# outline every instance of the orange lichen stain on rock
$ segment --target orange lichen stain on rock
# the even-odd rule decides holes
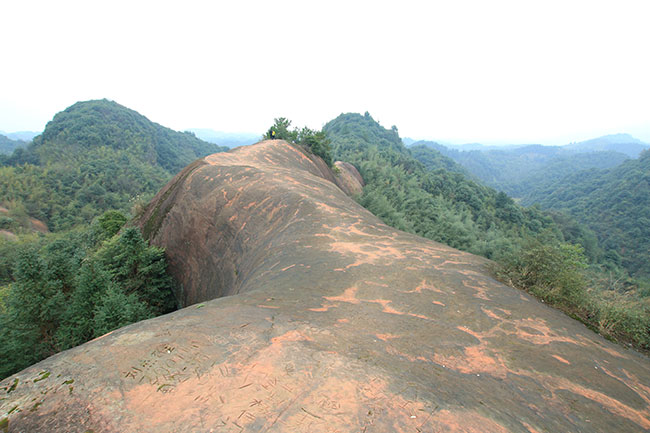
[[[432,285],[427,283],[426,280],[422,280],[418,286],[411,290],[407,291],[403,291],[402,293],[422,293],[422,290],[427,290],[432,291],[436,293],[444,293],[439,289],[436,288]]]
[[[473,331],[468,328],[459,326],[458,329],[473,336],[479,340],[479,344],[463,348],[464,356],[446,355],[439,353],[434,354],[433,361],[438,364],[465,374],[478,374],[482,373],[501,378],[505,378],[508,373],[513,371],[506,365],[505,360],[497,353],[491,350],[487,347],[487,343],[484,339],[484,333],[480,333]]]
[[[341,209],[338,209],[328,205],[322,202],[321,202],[317,204],[317,208],[327,213],[337,215],[341,215]]]
[[[511,433],[509,430],[491,419],[483,416],[475,412],[467,411],[451,411],[445,409],[435,412],[430,421],[431,426],[436,426],[435,432],[454,433]]]
[[[102,339],[110,335],[116,331],[114,330],[105,334],[95,338],[95,339],[89,341],[97,341]]]
[[[393,334],[387,333],[385,334],[375,334],[377,338],[382,339],[380,340],[387,341],[393,339],[400,338],[401,336]]]
[[[338,307],[338,304],[322,304],[322,306],[318,308],[308,308],[308,311],[319,312],[325,312],[332,308],[334,308]]]
[[[375,303],[382,305],[382,312],[390,314],[403,315],[414,317],[427,320],[431,320],[427,317],[419,314],[408,312],[403,312],[395,309],[389,305],[393,301],[382,299],[376,299],[374,300],[363,300],[364,302]]]
[[[532,426],[529,424],[525,422],[521,421],[522,425],[527,429],[529,433],[541,433],[540,431],[536,429]]]
[[[270,221],[274,220],[276,213],[282,210],[283,209],[287,208],[287,205],[276,205],[278,206],[274,206],[268,214],[267,212],[267,219]]]
[[[353,286],[346,289],[341,295],[329,297],[325,296],[323,298],[329,301],[333,301],[334,302],[338,301],[343,302],[354,304],[359,304],[361,301],[355,297],[358,290],[357,286]]]
[[[515,334],[517,338],[530,342],[537,345],[545,345],[556,342],[561,342],[584,346],[584,343],[574,338],[562,336],[559,335],[550,328],[544,320],[540,318],[534,319],[529,318],[527,319],[523,319],[510,321],[516,328]],[[534,333],[529,331],[529,329],[535,331]]]
[[[494,357],[487,353],[487,349],[484,345],[466,347],[462,356],[446,355],[435,353],[433,357],[433,362],[464,374],[487,374],[504,379],[510,370],[505,366],[505,362],[497,355]]]
[[[283,272],[296,266],[296,264],[293,264],[291,265],[281,269],[282,273]]]
[[[476,292],[473,296],[480,299],[486,300],[490,300],[489,296],[487,294],[487,287],[485,287],[480,283],[476,284],[472,284],[468,281],[463,279],[462,284],[466,287],[475,290],[476,290]]]
[[[354,262],[344,268],[340,268],[337,270],[347,269],[365,264],[376,264],[382,260],[392,261],[405,259],[404,254],[397,248],[384,243],[374,242],[358,242],[336,241],[330,245],[330,251],[346,255],[350,255],[355,258]]]
[[[445,304],[439,301],[434,301],[436,300],[432,301],[432,303],[436,305],[443,306],[443,307],[446,306]]]
[[[365,232],[356,227],[358,224],[358,222],[347,226],[338,226],[331,228],[331,231],[345,235],[350,236],[354,235],[358,236],[367,237],[371,237],[375,238],[375,236]]]
[[[431,362],[431,361],[422,356],[416,356],[400,351],[393,346],[392,345],[388,345],[385,349],[387,353],[401,357],[408,360],[410,362],[414,362],[418,361],[423,362]]]
[[[514,335],[518,338],[537,345],[545,345],[558,342],[565,343],[569,343],[580,346],[586,346],[585,342],[572,337],[562,336],[550,328],[544,319],[539,318],[513,319],[509,319],[512,313],[508,310],[497,308],[491,310],[485,307],[480,308],[488,317],[499,321],[495,327],[488,331],[478,334],[466,328],[458,328],[465,332],[469,333],[480,339],[486,337],[490,337],[495,336],[498,332],[503,332]],[[506,324],[514,326],[514,332],[503,328]],[[505,316],[498,315],[497,311],[502,312]]]
[[[561,362],[567,365],[570,365],[571,363],[569,361],[558,355],[552,355],[552,357]]]
[[[326,237],[334,240],[335,238],[331,235],[323,233],[318,233],[313,235],[315,237]]]
[[[271,344],[279,344],[287,342],[304,341],[313,341],[313,338],[312,338],[297,330],[291,330],[281,335],[271,339]]]
[[[249,210],[252,207],[256,205],[256,202],[254,201],[252,202],[251,202],[247,205],[243,206],[244,211],[245,210]]]
[[[558,390],[565,390],[577,395],[579,395],[596,402],[601,405],[610,412],[627,419],[635,423],[644,429],[650,430],[650,407],[646,406],[644,410],[635,409],[611,397],[600,392],[574,383],[565,378],[555,377],[550,377],[546,379],[546,384],[549,389]]]
[[[620,349],[613,349],[608,347],[602,346],[598,346],[599,349],[604,351],[610,355],[620,358],[625,359],[629,359],[629,356],[628,356],[620,351]]]
[[[504,309],[496,307],[492,309],[489,309],[483,306],[481,306],[481,310],[489,317],[496,320],[501,321],[505,320],[512,315],[512,311]],[[502,315],[497,314],[497,310],[504,314]]]
[[[443,270],[440,268],[445,268],[447,264],[448,265],[469,265],[469,263],[458,261],[449,260],[445,260],[441,263],[433,266],[436,270]]]
[[[649,408],[650,406],[650,386],[647,386],[634,375],[630,373],[624,369],[622,371],[625,377],[620,376],[615,374],[605,367],[601,365],[599,369],[609,376],[623,383],[631,390],[642,399],[646,402]]]
[[[384,299],[373,299],[369,300],[356,298],[358,289],[356,286],[352,286],[344,291],[341,295],[328,297],[324,296],[323,298],[329,301],[336,302],[344,302],[354,304],[359,304],[363,302],[380,304],[382,307],[382,312],[392,314],[401,315],[405,315],[423,319],[430,320],[430,318],[419,314],[407,312],[403,312],[395,309],[389,305],[392,301]]]
[[[349,319],[345,318],[340,318],[342,319],[337,319],[337,322],[342,323],[349,323],[350,321]]]

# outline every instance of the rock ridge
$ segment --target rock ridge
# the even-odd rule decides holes
[[[47,359],[0,382],[0,430],[11,432],[350,432],[631,432],[650,431],[650,363],[647,358],[603,339],[575,321],[519,291],[495,281],[484,271],[488,260],[385,226],[330,181],[341,178],[289,143],[271,141],[207,157],[186,168],[160,192],[138,221],[154,243],[165,247],[175,276],[184,286],[179,295],[187,307],[170,314],[124,327],[100,338]]]

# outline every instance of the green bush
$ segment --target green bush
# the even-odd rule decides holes
[[[291,143],[298,144],[302,146],[312,153],[322,158],[330,168],[333,164],[332,151],[329,140],[324,131],[317,131],[304,127],[301,129],[295,128],[290,131],[291,121],[283,117],[274,119],[274,124],[262,138],[269,139],[281,139]],[[275,131],[275,136],[272,135]]]
[[[622,284],[602,278],[603,272],[594,270],[587,274],[587,260],[580,246],[563,243],[535,240],[530,240],[503,258],[500,264],[495,266],[495,273],[499,279],[520,289],[525,290],[552,306],[560,309],[609,339],[630,345],[641,351],[650,351],[650,299],[641,296],[642,292],[634,289],[626,290]]]

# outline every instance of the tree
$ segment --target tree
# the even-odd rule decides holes
[[[139,300],[152,307],[155,314],[161,314],[173,311],[176,307],[176,302],[173,296],[171,277],[167,273],[167,267],[163,249],[148,246],[137,228],[129,227],[120,235],[113,238],[105,243],[101,249],[96,253],[96,257],[109,274],[112,281],[120,286],[126,295],[135,294]]]
[[[134,293],[127,295],[114,284],[110,284],[98,304],[94,312],[94,335],[97,337],[125,325],[149,318],[154,316],[151,310],[147,305],[140,301]]]
[[[264,136],[265,139],[269,139],[273,138],[271,134],[272,131],[275,131],[275,138],[284,140],[290,142],[296,142],[298,134],[297,128],[292,131],[289,129],[291,125],[291,121],[283,117],[274,119],[274,124]]]
[[[325,161],[327,165],[331,167],[333,163],[330,142],[325,132],[312,130],[306,127],[301,129],[295,128],[290,131],[291,121],[283,117],[274,119],[274,124],[264,136],[265,139],[273,139],[272,132],[275,131],[275,138],[284,140],[293,143],[301,145],[312,153],[320,157]]]

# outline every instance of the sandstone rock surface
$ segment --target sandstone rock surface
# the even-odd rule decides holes
[[[155,199],[139,223],[152,242],[167,248],[173,273],[183,287],[178,294],[187,307],[171,314],[131,325],[43,361],[3,381],[0,386],[0,419],[6,418],[6,431],[127,432],[633,432],[650,431],[650,361],[605,340],[575,321],[516,290],[496,282],[485,271],[486,260],[388,227],[351,200],[332,180],[342,182],[324,166],[283,141],[272,141],[213,155],[193,163],[168,184]]]

